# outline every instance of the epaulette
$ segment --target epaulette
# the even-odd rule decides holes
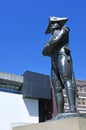
[[[63,27],[62,28],[69,32],[70,30],[70,28],[65,26]]]

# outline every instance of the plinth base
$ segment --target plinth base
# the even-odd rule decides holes
[[[77,113],[60,113],[52,119],[50,120],[57,120],[66,118],[77,117],[81,117],[86,118],[86,113],[81,113],[75,112]]]
[[[52,120],[48,122],[40,123],[36,124],[28,125],[13,127],[12,130],[86,130],[86,118],[78,117],[70,117],[72,118],[68,118],[57,120]]]

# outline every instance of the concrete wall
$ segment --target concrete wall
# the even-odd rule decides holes
[[[22,124],[27,123],[37,123],[39,122],[38,111],[38,100],[23,98],[22,99],[22,95],[9,93],[4,92],[0,92],[0,130],[9,130],[9,127],[11,123],[18,124],[18,123],[20,124],[24,123]]]
[[[14,82],[23,83],[23,76],[18,76],[20,75],[13,74],[2,72],[0,72],[0,81],[5,80],[11,82],[9,81],[13,82],[12,81]]]

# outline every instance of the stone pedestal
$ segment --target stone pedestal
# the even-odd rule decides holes
[[[12,130],[86,130],[86,118],[78,117],[72,117],[70,118],[63,119],[57,120],[51,120],[47,122],[35,124],[32,124],[20,126],[13,127]]]

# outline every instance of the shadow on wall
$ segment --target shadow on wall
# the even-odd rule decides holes
[[[37,117],[39,112],[38,111],[38,100],[31,99],[25,98],[23,98],[24,103],[29,115],[32,116],[33,116]]]

